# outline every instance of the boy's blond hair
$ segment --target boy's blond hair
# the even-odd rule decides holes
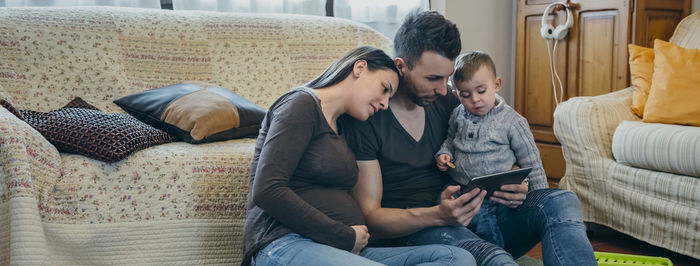
[[[493,74],[495,79],[497,77],[495,65],[493,61],[489,55],[482,51],[471,51],[460,55],[456,60],[455,66],[455,70],[452,76],[452,81],[454,86],[456,87],[456,83],[471,80],[476,71],[482,66],[486,66]]]

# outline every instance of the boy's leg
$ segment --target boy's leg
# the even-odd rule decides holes
[[[516,257],[522,256],[541,240],[544,264],[549,265],[597,265],[591,245],[587,237],[582,219],[579,201],[575,194],[571,191],[555,189],[540,189],[528,193],[527,198],[521,206],[515,209],[511,209],[504,206],[498,207],[498,222],[505,241],[505,249]]]
[[[393,240],[387,244],[398,246],[409,246],[435,244],[442,244],[454,246],[464,249],[473,255],[478,265],[517,265],[511,255],[501,248],[480,238],[466,227],[440,226],[442,227],[432,227],[424,229],[411,235]]]
[[[384,265],[382,264],[346,251],[315,242],[309,239],[293,233],[284,236],[272,242],[263,248],[256,254],[255,261],[255,265],[378,265]]]
[[[481,238],[502,248],[504,247],[504,241],[498,224],[497,215],[496,215],[499,204],[484,198],[484,200],[479,211],[473,218],[469,225],[467,227]]]
[[[456,266],[460,265],[471,266],[477,266],[476,262],[473,256],[468,252],[462,249],[453,246],[445,245],[425,245],[421,246],[391,247],[366,248],[359,254],[364,257],[380,263],[392,266],[412,265],[431,266]]]

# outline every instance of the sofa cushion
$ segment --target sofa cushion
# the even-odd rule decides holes
[[[0,87],[0,99],[3,99],[10,103],[14,102],[13,101],[12,98],[8,92],[6,91],[5,90],[1,84]]]
[[[650,92],[644,110],[643,121],[653,123],[667,123],[700,126],[700,107],[697,103],[700,98],[700,89],[698,85],[700,81],[700,49],[686,49],[677,45],[659,40],[654,41],[654,68]]]
[[[135,151],[155,145],[172,142],[174,138],[166,132],[152,127],[128,115],[107,113],[101,111],[79,98],[75,99],[60,109],[48,112],[41,112],[29,110],[16,109],[6,101],[0,100],[1,104],[13,113],[19,113],[18,117],[23,120],[38,131],[61,152],[78,154],[102,161],[111,162],[119,161]]]
[[[631,79],[631,83],[634,90],[632,97],[632,102],[631,109],[637,116],[642,117],[644,112],[644,108],[646,103],[651,85],[651,81],[654,68],[654,50],[651,48],[643,47],[631,44],[628,44],[629,56],[629,63]]]
[[[13,106],[11,102],[10,102],[5,99],[0,99],[0,106],[4,107],[7,110],[18,118],[22,120],[24,120],[24,118],[23,116],[18,109]]]
[[[168,86],[130,95],[114,101],[120,107],[137,118],[155,127],[160,128],[189,143],[200,143],[232,139],[252,135],[257,135],[262,120],[265,114],[265,110],[237,94],[226,89],[208,84],[196,82],[187,82]]]
[[[615,131],[612,142],[613,156],[617,162],[636,167],[684,175],[700,177],[700,128],[696,127],[664,124],[648,123],[636,121],[622,121]]]

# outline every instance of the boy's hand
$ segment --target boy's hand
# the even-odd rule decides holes
[[[451,157],[447,154],[440,154],[436,159],[438,169],[441,171],[445,171],[450,167],[454,168],[454,165],[449,161],[451,161]]]

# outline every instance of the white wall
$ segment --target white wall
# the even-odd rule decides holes
[[[691,11],[692,9],[691,13],[696,12],[700,10],[700,0],[692,0],[691,3]]]
[[[491,56],[496,66],[498,74],[503,80],[503,84],[499,94],[505,99],[508,104],[513,105],[514,93],[515,33],[516,1],[504,0],[487,1],[481,0],[431,0],[431,9],[440,12],[457,25],[461,34],[462,52],[473,50],[482,50]]]

